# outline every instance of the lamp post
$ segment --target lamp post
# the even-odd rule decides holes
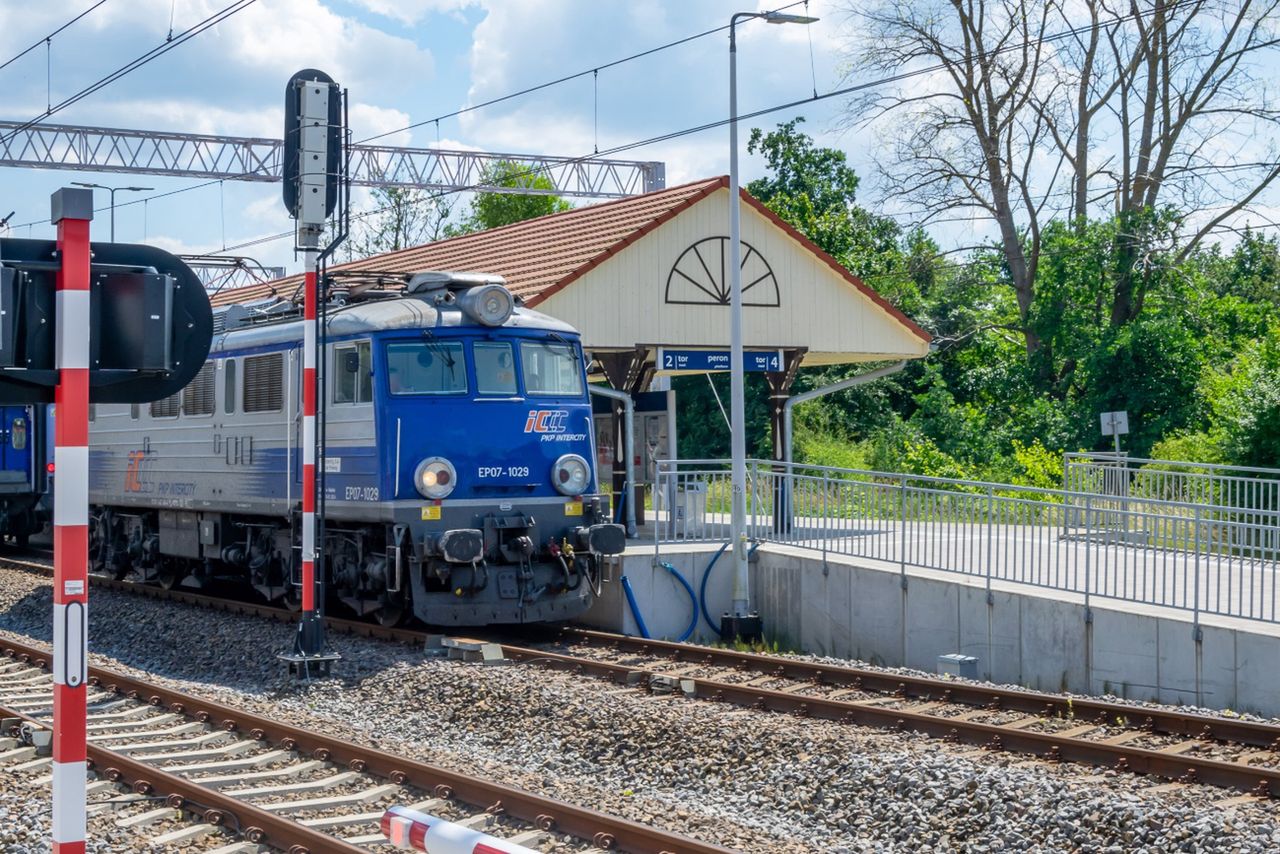
[[[126,191],[137,192],[154,190],[150,187],[131,186],[119,187],[111,187],[95,183],[83,182],[72,182],[73,185],[81,187],[107,190],[110,195],[110,242],[115,242],[114,226],[115,222],[114,217],[114,194],[118,191]]]
[[[745,514],[746,454],[744,406],[744,361],[742,331],[742,300],[737,122],[736,83],[736,25],[740,19],[759,18],[774,24],[809,24],[819,20],[813,17],[772,12],[738,12],[731,17],[729,32],[730,88],[730,180],[729,193],[730,233],[731,359],[730,370],[732,487],[731,532],[734,573],[732,591],[732,617],[747,617],[749,607],[748,557]],[[736,620],[729,623],[735,629],[738,624]]]

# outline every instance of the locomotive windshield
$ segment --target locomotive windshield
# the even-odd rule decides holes
[[[579,396],[583,393],[581,369],[576,349],[570,344],[539,342],[523,342],[520,347],[524,381],[527,394],[549,396]]]
[[[512,396],[517,394],[517,387],[513,353],[511,344],[504,342],[476,342],[473,347],[478,393],[482,395],[505,395]]]
[[[392,394],[449,394],[466,393],[468,389],[465,357],[462,343],[455,341],[427,341],[407,343],[389,343],[386,349],[389,385]]]

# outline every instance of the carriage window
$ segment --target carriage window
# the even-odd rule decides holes
[[[184,416],[199,416],[212,415],[215,407],[214,396],[215,389],[214,382],[214,363],[206,363],[197,375],[182,391],[182,412]]]
[[[224,364],[224,413],[229,414],[234,413],[236,404],[236,361],[233,359],[227,359]]]
[[[178,392],[165,398],[150,403],[150,414],[152,418],[176,418],[179,414],[181,406],[182,392]]]
[[[282,386],[283,354],[273,353],[260,356],[244,358],[244,392],[243,409],[245,413],[264,412],[277,412],[283,409],[283,390]]]
[[[498,342],[478,342],[473,345],[473,351],[478,393],[484,395],[516,395],[517,391],[513,352],[510,344]]]
[[[391,394],[440,394],[465,393],[468,388],[464,353],[462,343],[454,341],[427,341],[410,343],[387,344],[388,381]]]
[[[333,403],[364,403],[372,401],[371,347],[369,342],[359,342],[353,345],[334,347],[333,382]]]
[[[582,371],[577,350],[572,345],[537,342],[522,342],[521,355],[525,388],[529,395],[568,396],[579,396],[583,393],[582,384]]]

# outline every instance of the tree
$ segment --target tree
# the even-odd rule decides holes
[[[450,236],[495,228],[533,218],[569,210],[573,205],[551,192],[555,188],[549,178],[515,162],[499,161],[485,168],[482,183],[490,186],[509,187],[520,192],[479,192],[471,201],[470,214],[460,226],[448,228]]]
[[[756,127],[751,132],[747,147],[749,153],[763,153],[771,174],[749,182],[746,188],[750,193],[855,274],[867,276],[885,271],[897,261],[899,229],[894,220],[874,215],[854,203],[860,179],[847,163],[845,153],[836,149],[815,146],[812,138],[796,129],[804,118],[798,117],[767,133]]]
[[[1049,132],[1043,119],[1029,104],[1045,62],[1048,11],[1032,9],[1033,0],[881,0],[866,13],[870,26],[857,68],[880,75],[923,61],[941,66],[943,84],[923,90],[897,89],[870,95],[851,104],[851,121],[884,126],[890,147],[880,166],[892,178],[890,194],[923,206],[925,222],[960,208],[977,208],[987,213],[996,224],[1010,284],[1016,296],[1027,353],[1034,354],[1042,343],[1026,322],[1031,311],[1040,245],[1040,219],[1052,185],[1039,179],[1039,158]]]
[[[416,246],[437,240],[445,233],[447,221],[452,212],[452,205],[441,196],[432,196],[421,190],[395,187],[375,187],[371,194],[375,206],[371,214],[357,219],[353,217],[352,232],[341,250],[348,260],[357,259]]]
[[[1168,246],[1168,211],[1198,211],[1189,239],[1179,241],[1177,260],[1186,260],[1215,229],[1253,203],[1280,175],[1273,152],[1277,111],[1270,79],[1259,71],[1275,60],[1277,0],[1217,4],[1202,0],[1084,0],[1072,5],[1050,0],[880,0],[872,5],[856,71],[895,72],[914,63],[937,65],[942,71],[926,84],[914,81],[852,103],[850,121],[879,126],[892,146],[884,162],[893,193],[924,207],[926,220],[965,207],[984,210],[996,224],[1009,282],[1017,296],[1029,357],[1042,345],[1030,318],[1035,297],[1044,222],[1065,211],[1081,229],[1090,216],[1117,216],[1114,272],[1107,307],[1107,322],[1115,328],[1134,321],[1144,307],[1147,259]]]

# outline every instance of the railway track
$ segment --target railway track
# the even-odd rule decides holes
[[[90,810],[142,805],[144,809],[122,820],[122,825],[142,830],[184,811],[192,820],[149,841],[177,846],[229,830],[242,841],[218,850],[229,852],[267,847],[296,854],[342,854],[390,848],[379,826],[387,805],[400,804],[535,850],[723,854],[727,849],[491,781],[486,781],[286,724],[97,667],[89,667],[89,766],[100,779],[89,788],[99,798]],[[51,726],[53,692],[49,651],[7,640],[0,643],[0,714],[6,719],[8,740],[0,744],[0,766],[12,771],[47,772],[50,759],[38,756],[31,736]]]
[[[563,629],[554,642],[531,645],[484,637],[462,647],[497,642],[506,658],[538,666],[583,674],[642,690],[812,718],[922,733],[957,743],[1165,778],[1180,783],[1201,783],[1237,790],[1243,798],[1280,798],[1280,726],[1228,717],[1020,690],[930,677],[901,675],[874,669],[830,665],[793,658],[637,638],[580,629]],[[95,585],[291,623],[297,616],[288,610],[123,581],[94,578]],[[426,632],[327,617],[331,630],[416,644],[426,640]],[[33,568],[45,570],[44,564],[27,562]]]

